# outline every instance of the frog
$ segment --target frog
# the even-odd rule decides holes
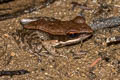
[[[58,40],[57,44],[55,45],[59,45],[64,44],[64,46],[69,45],[80,43],[83,40],[87,39],[92,36],[95,31],[100,29],[116,27],[120,25],[120,18],[119,16],[115,17],[111,17],[103,19],[99,19],[89,24],[86,24],[84,17],[78,16],[73,19],[69,21],[63,21],[48,17],[42,17],[34,18],[22,19],[20,22],[23,27],[19,30],[17,30],[11,35],[15,38],[14,39],[19,46],[21,48],[31,53],[35,53],[39,54],[42,48],[42,45],[41,45],[43,41]],[[44,28],[42,28],[46,26],[48,27]],[[65,27],[69,27],[70,28],[65,28]],[[72,25],[76,25],[75,27]],[[70,27],[68,26],[69,24],[70,26]],[[51,45],[50,43],[49,45]],[[43,23],[40,23],[41,22]],[[72,26],[74,27],[71,27]]]
[[[14,33],[13,32],[13,36],[17,43],[20,47],[21,48],[28,51],[28,52],[33,53],[38,53],[40,52],[42,47],[41,43],[44,41],[51,41],[56,40],[58,41],[54,43],[56,44],[52,46],[60,45],[59,46],[60,47],[76,44],[80,42],[81,42],[81,38],[84,39],[82,38],[86,39],[90,37],[91,36],[92,36],[93,31],[90,26],[87,25],[85,20],[84,17],[78,16],[74,18],[74,19],[66,21],[62,21],[54,18],[46,17],[42,17],[32,18],[22,19],[20,22],[21,26],[22,24],[22,29],[18,30]],[[65,45],[61,45],[62,44],[60,43],[65,43]],[[59,42],[60,44],[58,44]]]
[[[21,20],[21,24],[22,24],[24,29],[34,30],[38,30],[49,34],[54,36],[58,36],[60,38],[61,36],[62,38],[64,37],[68,38],[64,40],[64,38],[63,40],[67,42],[68,40],[75,39],[79,37],[84,38],[87,36],[90,37],[88,36],[92,35],[93,31],[90,26],[87,25],[84,18],[80,16],[75,17],[73,20],[66,21],[62,21],[57,19],[46,17],[42,17],[38,19],[28,22],[25,23],[25,21],[29,20],[28,18],[27,20],[25,19]],[[70,45],[76,42],[74,42],[73,40],[73,42],[68,45]],[[59,39],[57,40],[61,41]],[[61,40],[62,42],[62,39]]]

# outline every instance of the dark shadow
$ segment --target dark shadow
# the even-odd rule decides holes
[[[0,4],[12,2],[10,1],[16,1],[14,0],[0,0]]]

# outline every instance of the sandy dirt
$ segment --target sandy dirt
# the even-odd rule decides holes
[[[71,3],[72,1],[77,2],[83,4],[85,3],[85,0],[57,0],[57,1],[50,5],[44,8],[34,12],[22,15],[16,18],[9,19],[2,21],[0,21],[0,71],[5,70],[17,70],[24,69],[30,71],[30,73],[22,75],[15,75],[11,77],[9,76],[0,76],[0,80],[119,80],[120,78],[120,43],[114,44],[113,44],[109,46],[106,45],[106,38],[114,36],[120,35],[120,28],[115,28],[105,29],[94,31],[93,35],[92,37],[81,44],[80,43],[78,44],[56,49],[60,52],[59,53],[60,56],[53,56],[57,54],[44,54],[48,56],[39,56],[39,57],[24,50],[19,48],[19,47],[15,41],[11,33],[15,32],[17,29],[21,29],[22,27],[19,22],[21,19],[31,17],[41,17],[39,16],[45,17],[43,16],[51,17],[62,20],[63,21],[67,20],[71,20],[78,15],[81,10],[78,6],[76,6],[73,12]],[[86,20],[87,24],[91,24],[90,23],[93,19],[102,18],[100,17],[105,18],[113,16],[119,16],[120,14],[120,1],[118,0],[87,0],[89,1],[85,4],[90,8],[92,8],[92,10],[85,10],[84,13]],[[10,13],[14,13],[14,11],[30,6],[33,2],[34,1],[34,6],[39,6],[39,3],[44,0],[31,0],[27,1],[23,0],[14,0],[17,2],[13,2],[5,4],[0,4],[0,8],[12,8],[12,10],[4,12],[0,12],[1,14]],[[94,66],[90,67],[92,63],[98,60],[99,58],[99,60]],[[106,5],[106,7],[100,8],[100,4]]]

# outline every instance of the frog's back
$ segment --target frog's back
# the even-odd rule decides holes
[[[67,35],[67,33],[71,31],[75,31],[75,33],[83,33],[88,32],[86,33],[90,32],[91,34],[92,30],[85,22],[80,23],[72,20],[68,21],[61,21],[57,19],[49,18],[42,18],[36,21],[30,22],[29,24],[25,24],[24,27],[24,28],[31,29],[40,30],[44,31],[53,35]],[[75,18],[74,20],[76,20]]]

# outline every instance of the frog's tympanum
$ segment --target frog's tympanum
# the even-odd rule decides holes
[[[61,21],[57,19],[45,17],[42,17],[34,19],[25,19],[21,20],[21,24],[23,25],[23,30],[19,31],[18,31],[17,35],[18,34],[21,40],[22,43],[23,41],[23,45],[25,45],[29,46],[30,50],[35,49],[33,50],[37,52],[40,50],[40,46],[39,45],[41,41],[50,39],[51,40],[55,40],[57,39],[60,43],[61,41],[66,42],[70,42],[70,44],[68,45],[74,44],[79,42],[81,41],[76,41],[78,37],[79,38],[86,38],[90,36],[91,35],[92,35],[93,30],[85,23],[85,19],[83,17],[79,16],[78,16],[72,20],[68,21]],[[74,40],[75,38],[76,39],[75,41],[77,42],[74,42]],[[70,40],[73,40],[71,43]],[[48,37],[49,35],[49,39]],[[43,34],[45,35],[42,35]],[[37,50],[38,48],[38,51]]]

